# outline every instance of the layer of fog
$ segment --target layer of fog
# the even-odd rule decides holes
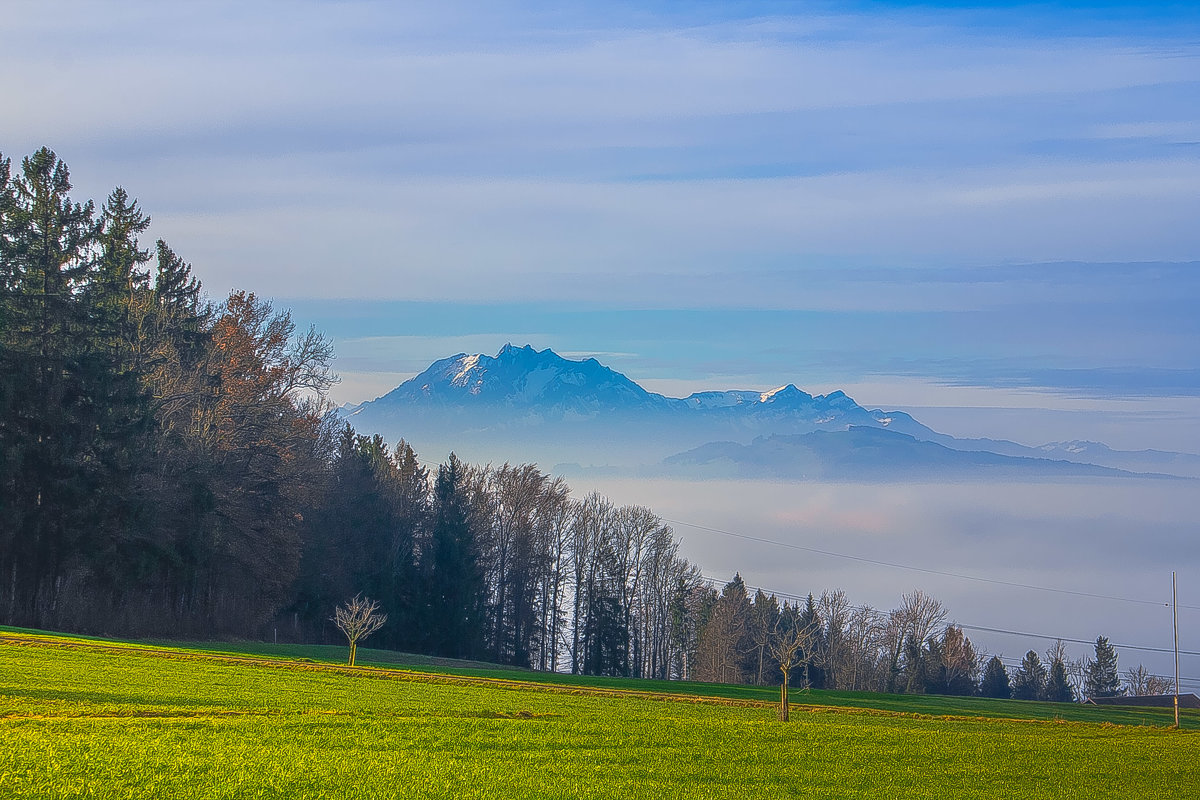
[[[1200,542],[1194,534],[1200,499],[1194,483],[1123,480],[1055,483],[955,484],[825,484],[589,478],[572,481],[577,496],[595,488],[619,503],[646,504],[671,523],[683,543],[683,551],[711,577],[723,583],[738,570],[749,585],[796,596],[843,588],[853,603],[891,609],[904,593],[919,588],[942,600],[958,624],[1089,641],[1102,634],[1115,643],[1171,650],[1171,571],[1179,572],[1180,649],[1200,652]],[[969,629],[968,634],[980,648],[1015,662],[1030,648],[1044,653],[1052,640]],[[1121,671],[1142,663],[1160,675],[1174,672],[1170,652],[1142,651],[1118,647]],[[1200,691],[1200,655],[1181,658],[1181,675]],[[740,538],[728,533],[915,568],[905,569]],[[952,577],[941,572],[1062,590],[1054,592]],[[1088,645],[1068,643],[1074,656],[1090,654]],[[1147,602],[1139,603],[1087,596],[1100,595]]]

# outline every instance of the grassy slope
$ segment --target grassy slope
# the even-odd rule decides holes
[[[791,725],[776,723],[768,707],[593,694],[586,688],[554,687],[363,669],[357,671],[308,663],[224,658],[186,651],[61,640],[61,646],[18,646],[11,639],[0,647],[0,796],[385,797],[389,796],[566,797],[924,796],[1137,797],[1193,788],[1197,733],[1112,725],[933,718],[842,709],[799,711]]]
[[[791,698],[796,704],[872,709],[933,715],[972,716],[1011,719],[1058,720],[1135,725],[1169,726],[1174,720],[1171,710],[987,699],[983,698],[909,695],[814,690],[809,692],[793,692]],[[479,662],[462,661],[359,647],[358,664],[470,676],[536,681],[570,686],[597,687],[771,702],[778,698],[778,687],[765,687],[540,673]],[[326,663],[344,663],[347,654],[345,646],[245,643],[183,643],[178,646],[203,652],[244,654],[278,658],[303,658]],[[1200,729],[1200,712],[1184,713],[1183,726]]]

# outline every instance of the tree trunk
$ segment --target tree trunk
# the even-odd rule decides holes
[[[789,719],[789,702],[788,697],[790,670],[781,668],[783,678],[781,686],[781,694],[780,705],[778,711],[778,719],[786,723]]]
[[[16,556],[14,555],[10,571],[10,580],[9,601],[6,619],[9,624],[14,624],[16,619],[17,577],[17,567]]]

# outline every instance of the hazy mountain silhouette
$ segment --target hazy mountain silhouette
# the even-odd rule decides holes
[[[675,399],[651,392],[595,359],[570,360],[552,351],[508,345],[494,356],[461,353],[439,361],[381,397],[341,412],[360,432],[380,433],[390,440],[404,438],[436,459],[453,450],[481,460],[537,461],[622,469],[653,468],[677,475],[713,475],[821,480],[981,477],[1128,476],[1136,472],[1174,472],[1200,476],[1200,456],[1155,451],[1121,452],[1097,443],[1071,442],[1032,447],[1002,440],[958,439],[932,430],[904,412],[865,409],[841,391],[813,396],[790,383],[771,391],[706,391]]]

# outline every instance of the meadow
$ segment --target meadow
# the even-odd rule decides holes
[[[7,798],[129,797],[249,798],[458,797],[697,797],[1140,797],[1195,794],[1199,783],[1194,765],[1200,720],[1189,711],[1182,731],[1169,730],[1162,712],[1010,702],[816,693],[797,696],[791,723],[776,722],[769,689],[575,678],[425,661],[377,651],[359,651],[367,665],[351,669],[321,660],[338,649],[233,644],[174,647],[31,634],[0,630],[0,796]]]

